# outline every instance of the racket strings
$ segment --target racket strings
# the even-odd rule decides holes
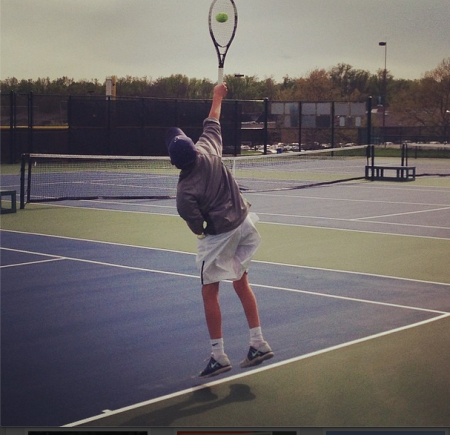
[[[211,33],[217,45],[223,48],[228,46],[231,42],[234,36],[235,27],[236,27],[237,16],[234,4],[229,0],[216,0],[212,5],[210,9],[209,20]],[[220,13],[226,13],[229,19],[225,22],[217,22],[216,17]]]

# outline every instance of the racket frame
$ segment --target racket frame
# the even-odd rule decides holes
[[[214,44],[218,59],[218,84],[223,83],[224,69],[224,65],[226,56],[229,48],[235,36],[237,27],[238,19],[237,9],[234,0],[228,0],[232,6],[234,11],[234,25],[232,33],[230,39],[226,45],[222,45],[218,43],[215,37],[212,27],[212,22],[215,18],[213,14],[214,7],[218,0],[214,0],[211,5],[209,11],[208,23],[210,35]]]

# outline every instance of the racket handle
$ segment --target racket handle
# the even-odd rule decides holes
[[[220,68],[219,66],[218,73],[218,84],[219,84],[223,83],[223,68]]]

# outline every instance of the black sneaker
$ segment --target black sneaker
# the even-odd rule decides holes
[[[257,349],[252,346],[250,346],[246,359],[240,363],[240,368],[245,368],[259,365],[264,361],[269,359],[273,357],[274,353],[267,342],[263,342]]]
[[[199,378],[207,378],[218,375],[222,373],[228,372],[232,367],[230,361],[226,355],[222,355],[216,360],[212,355],[206,368],[200,373]]]

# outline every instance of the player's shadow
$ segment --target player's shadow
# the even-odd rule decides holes
[[[243,384],[232,384],[230,388],[229,394],[221,399],[208,387],[193,392],[187,398],[167,407],[157,410],[149,412],[145,412],[145,407],[139,410],[140,414],[128,420],[119,421],[121,426],[138,426],[142,427],[147,426],[170,426],[175,420],[198,415],[218,407],[236,402],[251,401],[257,397],[251,391],[250,386]]]

